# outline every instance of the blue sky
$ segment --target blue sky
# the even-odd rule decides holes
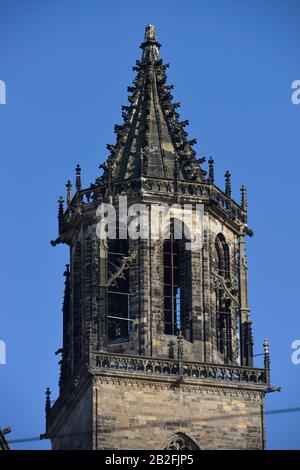
[[[283,387],[281,392],[267,396],[267,409],[299,407],[300,367],[291,363],[291,342],[300,338],[300,316],[298,300],[299,279],[299,251],[296,247],[300,226],[298,213],[300,107],[291,103],[291,83],[300,77],[299,48],[300,2],[290,0],[196,0],[174,1],[39,0],[0,0],[0,77],[7,85],[7,105],[0,105],[0,141],[2,202],[1,305],[0,339],[7,343],[7,365],[0,365],[0,427],[12,426],[11,439],[37,436],[44,431],[44,390],[48,385],[57,396],[58,366],[54,351],[61,347],[63,278],[64,265],[68,260],[68,249],[62,245],[52,249],[49,242],[57,236],[57,197],[65,194],[65,182],[70,178],[74,180],[76,163],[81,163],[83,183],[88,186],[99,174],[98,164],[107,157],[106,143],[114,143],[113,125],[121,122],[121,105],[127,102],[127,88],[134,76],[131,69],[139,55],[145,25],[156,24],[163,60],[172,64],[168,71],[169,83],[174,83],[174,99],[181,101],[180,118],[190,120],[189,135],[198,139],[197,150],[199,156],[214,156],[217,184],[222,187],[226,169],[232,172],[233,196],[239,199],[239,185],[246,184],[249,189],[249,224],[256,234],[247,244],[248,250],[250,301],[254,326],[255,354],[262,353],[262,341],[267,337],[271,344],[272,384]],[[300,449],[300,413],[271,415],[267,419],[267,448]],[[13,448],[49,448],[49,441],[18,443]]]

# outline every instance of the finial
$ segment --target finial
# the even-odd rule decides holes
[[[231,198],[231,175],[229,171],[227,170],[225,174],[225,193],[227,196]]]
[[[247,189],[243,184],[240,190],[241,192],[241,205],[242,207],[246,212],[247,208]]]
[[[155,27],[153,25],[149,25],[145,28],[145,32],[144,41],[140,46],[143,50],[142,63],[144,63],[148,61],[152,62],[154,59],[154,61],[159,60],[159,49],[161,45],[157,42],[156,33]]]
[[[77,164],[76,169],[76,190],[79,191],[81,190],[81,168],[79,164]]]
[[[64,201],[62,196],[60,196],[58,200],[58,218],[60,222],[64,214]]]
[[[267,339],[265,339],[263,344],[264,352],[264,365],[266,377],[266,381],[270,386],[270,354],[269,343]]]
[[[241,206],[244,212],[244,222],[247,223],[247,213],[248,209],[247,198],[247,189],[243,184],[240,190],[241,192]]]
[[[150,24],[151,25],[146,26],[145,31],[144,41],[146,42],[149,41],[156,41],[156,31],[155,26]]]
[[[210,157],[210,159],[208,161],[209,167],[209,171],[208,182],[212,184],[214,183],[214,161],[212,157]]]
[[[64,273],[64,277],[65,275],[67,278],[70,273],[70,264],[66,264],[65,267],[66,265],[66,269]]]
[[[47,416],[51,408],[51,401],[50,396],[51,398],[51,392],[49,387],[47,387],[45,394],[46,398],[45,405],[46,416]]]
[[[67,191],[67,206],[69,207],[71,203],[72,199],[72,184],[70,180],[68,180],[66,185]]]
[[[265,339],[263,345],[264,350],[264,354],[267,355],[269,354],[269,344],[268,339]]]
[[[183,358],[183,337],[182,332],[180,329],[177,334],[177,340],[178,350],[177,348],[178,356],[178,360],[182,360]]]

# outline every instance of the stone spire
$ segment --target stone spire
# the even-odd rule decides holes
[[[155,27],[151,25],[146,27],[144,41],[141,45],[142,53],[141,61],[137,60],[136,66],[132,69],[138,73],[133,81],[133,86],[128,87],[129,97],[128,96],[129,105],[122,106],[124,123],[114,127],[117,135],[116,143],[106,146],[110,152],[107,167],[104,172],[104,177],[110,177],[112,181],[127,179],[133,177],[146,176],[173,179],[176,173],[178,180],[195,181],[203,181],[204,173],[196,159],[193,147],[197,140],[188,140],[184,127],[188,124],[188,121],[179,122],[179,115],[176,110],[181,103],[174,103],[171,93],[173,86],[167,84],[166,69],[169,65],[163,63],[159,56],[160,45],[157,41]],[[176,157],[178,162],[177,168],[175,168]]]

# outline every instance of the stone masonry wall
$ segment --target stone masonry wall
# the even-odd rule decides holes
[[[261,449],[263,445],[263,424],[262,416],[263,394],[257,391],[253,391],[186,384],[174,388],[171,383],[161,383],[143,379],[126,379],[114,377],[96,377],[93,394],[94,410],[93,423],[94,449],[144,449],[161,450],[167,445],[169,437],[176,432],[184,433],[194,440],[200,449]]]
[[[92,448],[92,388],[90,385],[87,389],[75,397],[68,405],[61,408],[60,419],[57,420],[55,428],[51,430],[50,435],[54,437],[51,440],[53,450],[87,450]]]

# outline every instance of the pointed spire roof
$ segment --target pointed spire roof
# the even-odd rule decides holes
[[[58,216],[59,226],[59,238],[50,242],[54,246],[59,243],[72,243],[73,229],[81,221],[84,213],[102,202],[114,203],[114,196],[125,193],[134,197],[138,195],[142,199],[152,191],[156,194],[161,192],[179,203],[186,198],[192,197],[199,201],[203,200],[218,217],[224,218],[240,234],[240,224],[243,224],[243,233],[253,236],[252,232],[247,226],[247,213],[246,192],[242,192],[242,206],[232,199],[230,174],[226,172],[226,187],[224,191],[216,186],[214,174],[214,161],[211,157],[208,162],[209,170],[208,177],[202,168],[205,158],[197,158],[193,146],[197,140],[189,140],[185,128],[188,124],[188,120],[180,121],[177,109],[180,103],[175,103],[171,94],[173,86],[167,84],[166,70],[169,65],[163,63],[159,55],[160,47],[154,26],[150,25],[146,27],[144,39],[141,45],[142,53],[141,60],[137,60],[134,69],[136,76],[133,81],[133,86],[128,87],[128,105],[122,107],[124,124],[115,126],[116,144],[106,145],[110,153],[106,161],[98,166],[104,171],[86,190],[82,186],[80,165],[76,166],[76,192],[73,197],[71,184],[67,182],[67,207],[65,212],[62,196],[59,200]],[[164,179],[166,184],[161,185]]]
[[[164,64],[159,55],[160,45],[157,41],[155,27],[151,25],[146,27],[144,41],[141,45],[142,53],[141,61],[137,60],[133,70],[137,72],[132,87],[128,87],[129,97],[128,96],[129,106],[122,106],[124,125],[115,125],[115,131],[117,135],[116,145],[107,145],[110,155],[106,165],[101,165],[110,181],[119,181],[133,177],[145,176],[192,181],[203,181],[205,172],[201,169],[192,147],[196,140],[189,141],[184,127],[188,125],[188,121],[179,122],[179,115],[176,110],[181,104],[174,103],[171,93],[173,86],[167,85],[166,69],[169,64]]]

